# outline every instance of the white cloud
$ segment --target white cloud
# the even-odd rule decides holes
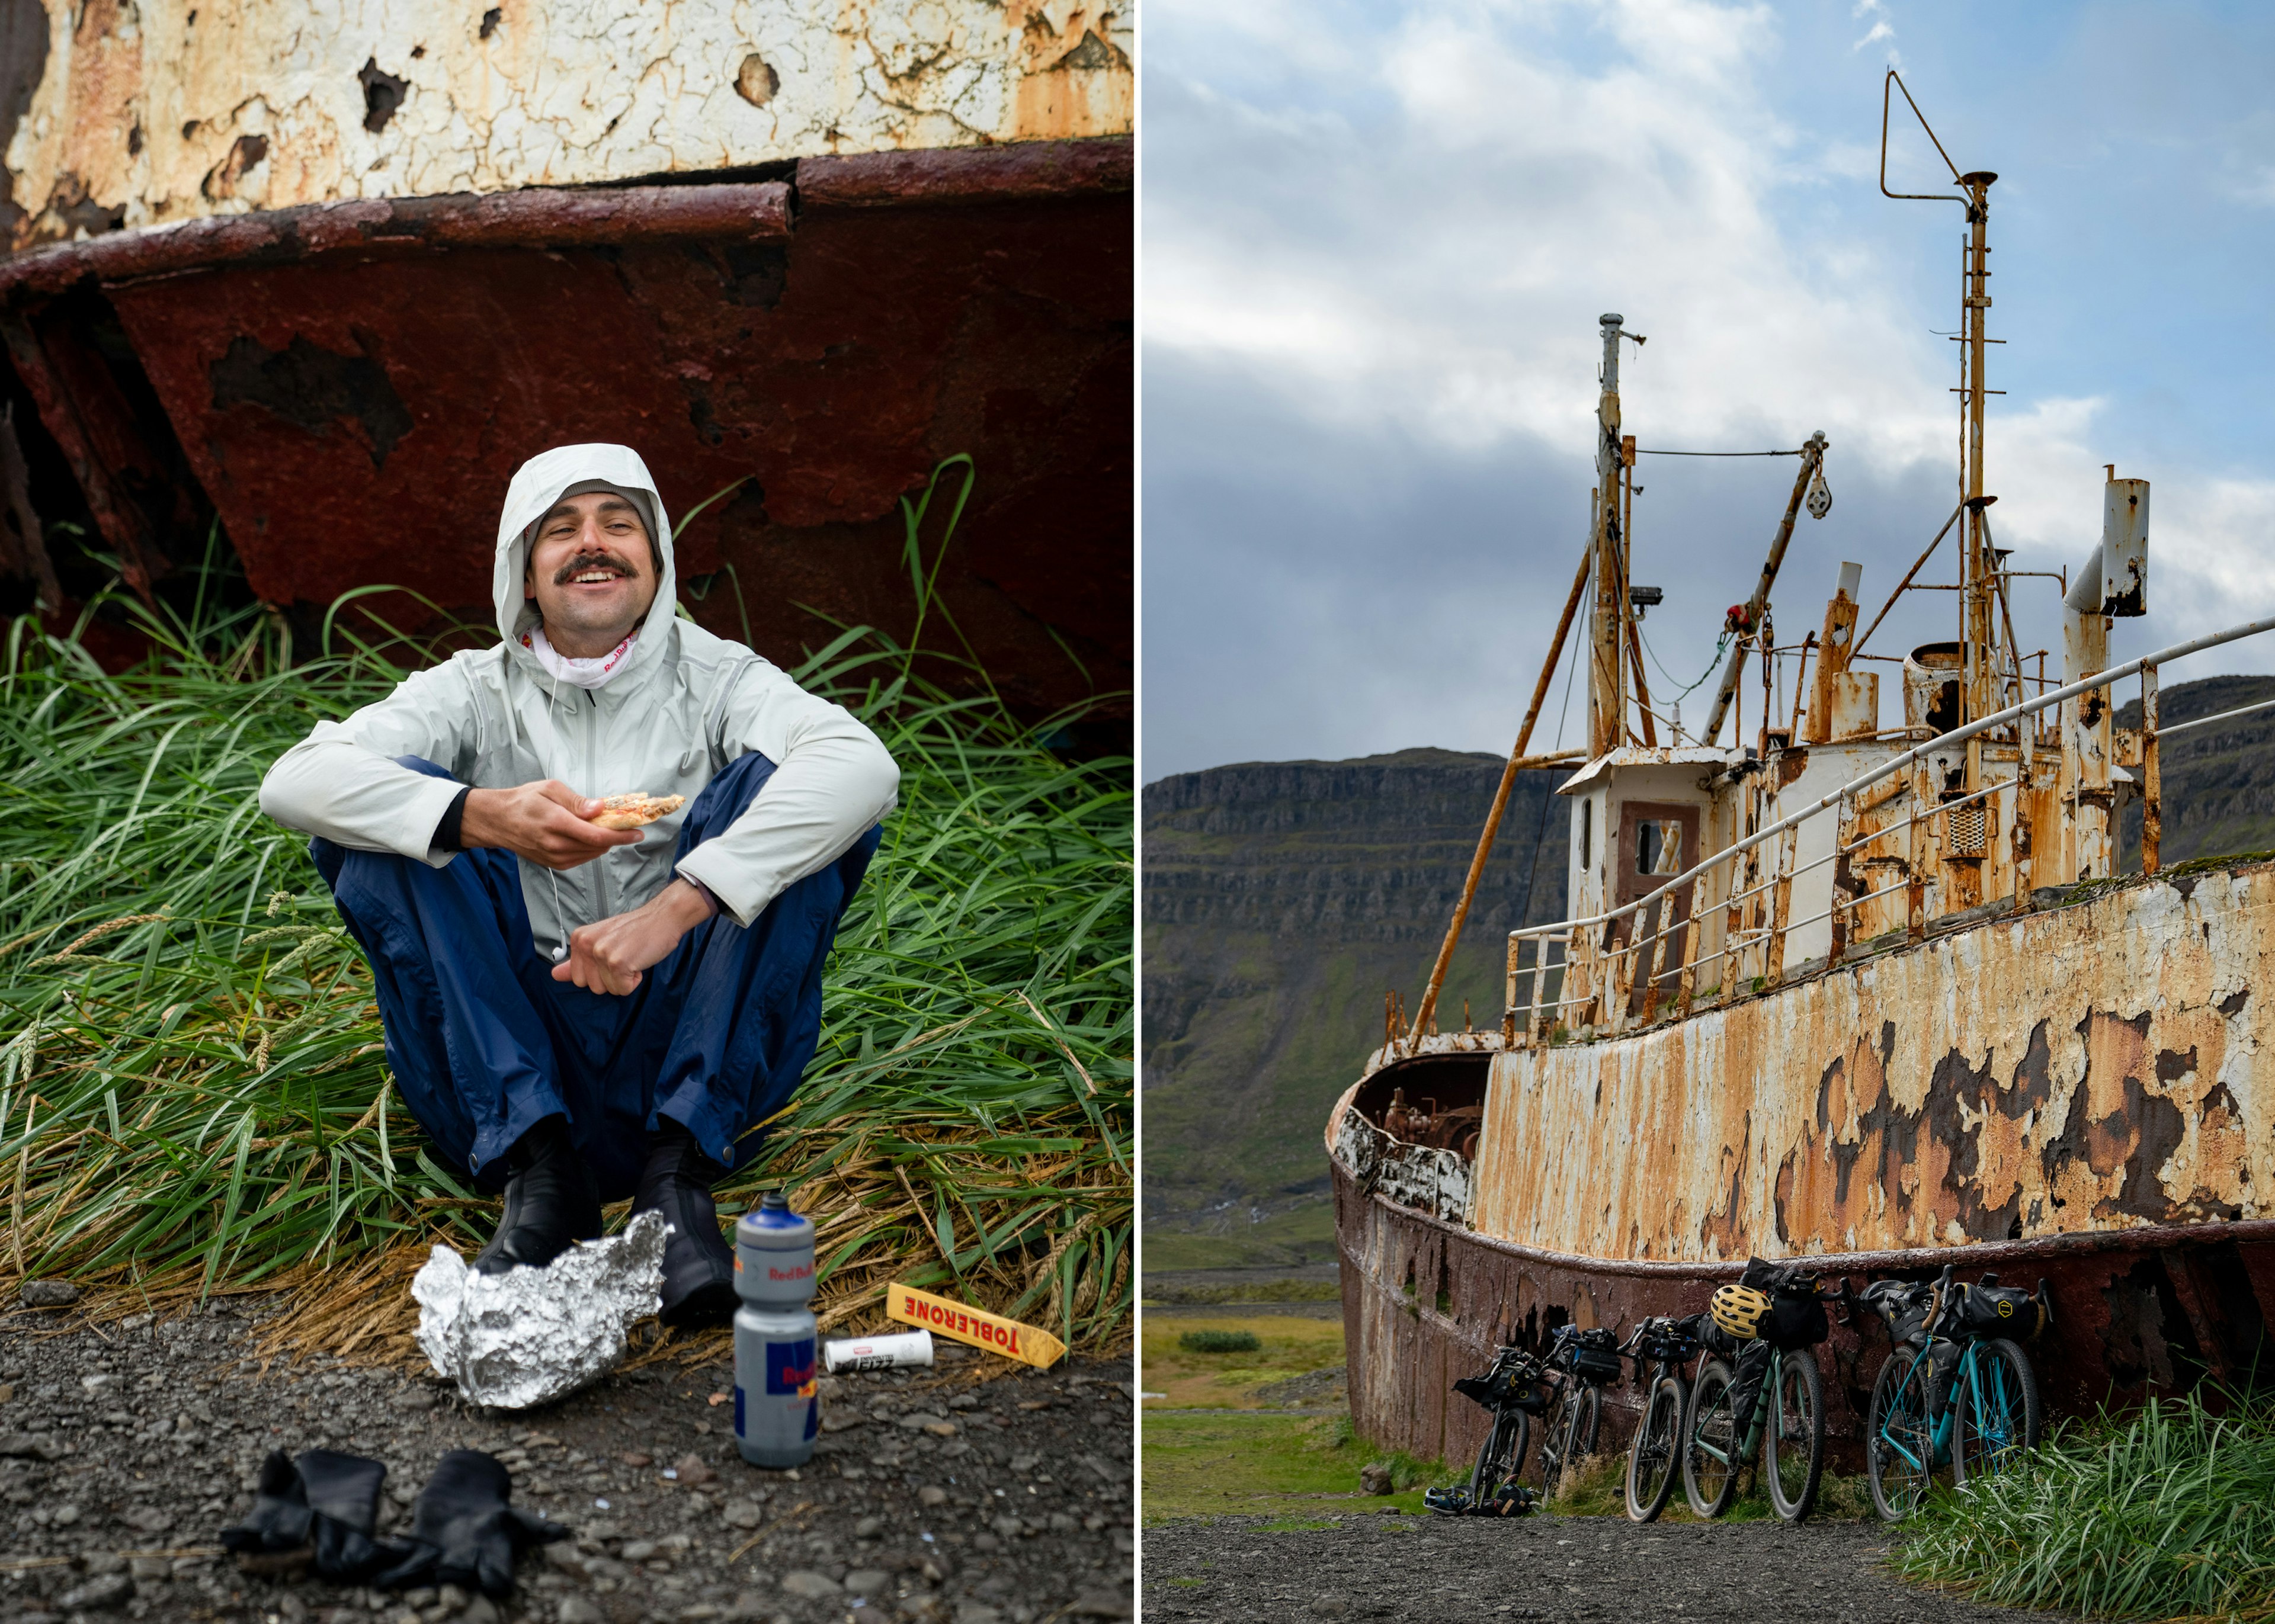
[[[1895,32],[1883,0],[1858,0],[1851,13],[1852,17],[1860,20],[1869,16],[1873,19],[1870,30],[1851,45],[1852,53],[1860,51],[1877,42],[1894,39]],[[1892,65],[1901,65],[1893,46],[1887,56]]]
[[[1629,411],[1653,438],[1706,445],[1762,436],[1790,443],[1822,426],[1842,449],[1884,469],[1948,451],[1943,379],[1927,375],[1916,299],[1894,287],[1863,245],[1796,235],[1783,223],[1788,188],[1823,178],[1766,107],[1757,70],[1775,41],[1767,12],[1684,0],[1624,0],[1588,11],[1600,64],[1575,66],[1543,27],[1568,8],[1517,7],[1413,15],[1392,29],[1357,79],[1319,87],[1319,103],[1345,107],[1387,94],[1391,106],[1375,125],[1277,129],[1260,114],[1240,122],[1310,184],[1282,175],[1269,202],[1285,208],[1274,230],[1226,230],[1236,203],[1148,197],[1148,342],[1272,375],[1297,409],[1325,420],[1386,419],[1450,447],[1473,447],[1529,434],[1584,456],[1601,310],[1616,307],[1654,342],[1630,370]],[[1844,178],[1860,159],[1843,147],[1829,162]]]
[[[1843,555],[1868,562],[1868,593],[1887,589],[1956,501],[1958,347],[1927,329],[1955,328],[1960,287],[1939,251],[1931,283],[1826,198],[1873,188],[1878,141],[1820,140],[1780,117],[1780,18],[1765,7],[1683,0],[1478,0],[1374,16],[1162,0],[1177,20],[1181,56],[1150,55],[1145,258],[1146,348],[1191,389],[1236,392],[1246,413],[1227,435],[1281,414],[1289,443],[1362,449],[1344,462],[1246,476],[1282,494],[1387,483],[1393,467],[1523,469],[1514,523],[1449,520],[1419,499],[1381,515],[1382,554],[1321,558],[1317,520],[1274,536],[1268,509],[1221,534],[1207,528],[1241,470],[1184,510],[1152,493],[1175,439],[1147,426],[1149,717],[1167,718],[1175,689],[1153,672],[1182,612],[1211,632],[1182,646],[1194,712],[1227,740],[1179,759],[1344,752],[1422,741],[1505,747],[1510,668],[1535,658],[1554,610],[1530,601],[1583,525],[1600,312],[1618,309],[1651,344],[1622,358],[1627,420],[1648,447],[1744,449],[1791,445],[1823,427],[1842,506],[1788,578],[1804,593]],[[1994,534],[2029,569],[2074,568],[2097,534],[2102,469],[2119,437],[2111,397],[2073,392],[1995,397],[1988,431]],[[2175,465],[2141,470],[2158,477],[2150,593],[2158,642],[2208,630],[2275,600],[2275,481]],[[1760,560],[1755,507],[1784,501],[1777,480],[1715,487],[1723,511],[1683,510],[1704,472],[1659,465],[1640,546],[1682,541],[1651,567],[1702,593],[1750,580]],[[1432,572],[1498,582],[1490,535],[1525,585],[1489,596],[1418,589],[1440,634],[1380,667],[1347,656],[1372,637],[1381,582]],[[1274,612],[1253,625],[1257,674],[1234,671],[1222,651],[1244,633],[1209,618],[1244,585]],[[2027,582],[2015,607],[2024,646],[2060,647],[2051,581]],[[1675,612],[1653,620],[1655,647],[1686,671],[1708,650]],[[1956,232],[1957,208],[1903,204],[1901,232]],[[1857,48],[1893,45],[1894,24],[1882,0],[1865,0]],[[1175,555],[1219,572],[1205,587],[1162,578],[1158,561]],[[1158,539],[1180,523],[1209,545],[1175,555]],[[1992,388],[2009,387],[2007,350],[1992,351]],[[1918,601],[1923,626],[1944,611],[1943,594]],[[1900,609],[1883,642],[1911,635]],[[1232,536],[1251,574],[1231,572]]]

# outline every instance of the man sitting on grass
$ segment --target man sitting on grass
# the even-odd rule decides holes
[[[671,531],[648,470],[628,447],[591,444],[558,447],[527,462],[510,482],[497,536],[493,590],[502,644],[412,675],[388,699],[317,728],[269,769],[261,796],[267,814],[314,837],[311,853],[371,965],[396,1086],[450,1167],[505,1195],[503,1218],[476,1264],[486,1273],[547,1264],[571,1243],[601,1235],[602,1203],[628,1197],[670,1221],[661,1310],[666,1324],[721,1323],[734,1311],[733,1254],[722,1236],[709,1187],[756,1148],[755,1129],[782,1109],[818,1045],[823,962],[896,800],[899,772],[874,735],[841,706],[811,696],[754,653],[676,616]],[[637,793],[687,800],[646,828],[600,827],[600,797]]]

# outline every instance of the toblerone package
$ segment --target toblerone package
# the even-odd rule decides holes
[[[1057,1363],[1066,1351],[1063,1344],[1050,1333],[1018,1321],[957,1303],[896,1282],[888,1285],[887,1313],[892,1320],[916,1326],[987,1351],[1046,1369]]]

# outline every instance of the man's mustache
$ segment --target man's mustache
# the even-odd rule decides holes
[[[579,555],[556,572],[554,578],[555,585],[566,585],[578,574],[594,569],[604,569],[624,578],[638,578],[637,568],[607,554],[586,553]]]

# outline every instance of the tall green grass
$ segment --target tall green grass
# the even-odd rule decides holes
[[[2045,1443],[2021,1467],[1937,1497],[1924,1508],[1896,1560],[1907,1577],[1965,1591],[1979,1601],[2113,1619],[2260,1620],[2275,1618],[2275,1401],[2241,1399],[2218,1412],[2198,1394],[2155,1400],[2130,1416],[2069,1428]]]
[[[382,1258],[391,1282],[436,1236],[468,1247],[487,1235],[495,1206],[435,1160],[389,1084],[369,975],[295,835],[261,816],[256,789],[268,765],[314,725],[382,695],[428,651],[327,631],[327,653],[295,665],[283,622],[258,607],[222,608],[203,591],[185,609],[117,601],[151,641],[152,656],[125,675],[105,675],[79,641],[18,620],[0,649],[0,1194],[8,1219],[0,1275],[61,1275],[159,1302],[222,1289],[350,1282],[367,1298]],[[806,660],[793,675],[864,717],[902,766],[901,804],[831,957],[818,1058],[754,1165],[722,1192],[729,1212],[759,1183],[783,1182],[821,1225],[824,1322],[872,1319],[886,1279],[903,1279],[1047,1323],[1077,1346],[1118,1338],[1130,1303],[1133,939],[1130,763],[1062,760],[1039,743],[1058,723],[1022,727],[991,697],[955,693],[925,678],[909,650],[857,629]],[[393,1293],[357,1323],[400,1333],[408,1301]]]

